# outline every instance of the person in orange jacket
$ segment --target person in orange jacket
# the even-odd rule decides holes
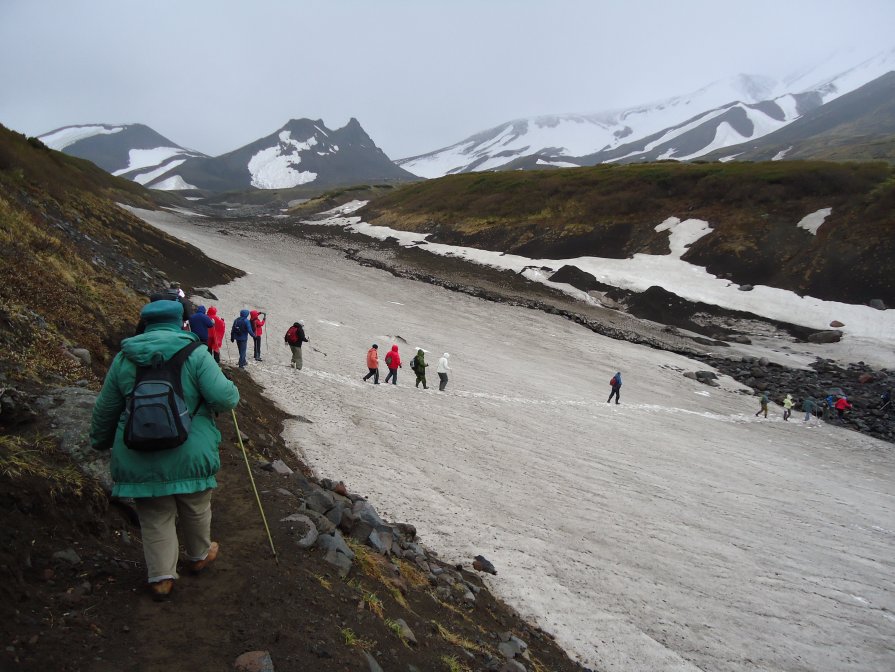
[[[267,313],[260,313],[256,310],[254,310],[249,313],[249,322],[252,326],[252,339],[255,343],[255,362],[261,362],[261,337],[264,332],[263,328],[264,324],[267,320]]]
[[[398,351],[398,347],[395,343],[392,347],[390,352],[385,357],[385,361],[388,368],[389,372],[385,380],[386,385],[391,380],[393,385],[397,385],[397,376],[398,368],[402,367],[400,356]]]
[[[374,343],[367,353],[366,362],[369,371],[367,375],[363,377],[363,381],[367,381],[372,376],[374,380],[374,384],[379,384],[378,349],[378,345]]]

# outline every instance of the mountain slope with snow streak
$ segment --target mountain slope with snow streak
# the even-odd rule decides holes
[[[841,57],[779,82],[767,76],[740,75],[713,83],[693,93],[626,109],[585,115],[578,114],[550,115],[514,120],[474,135],[456,144],[425,154],[396,161],[412,173],[429,178],[463,172],[503,169],[595,164],[615,161],[693,160],[718,149],[755,140],[786,126],[807,113],[883,75],[895,67],[894,50],[878,54],[848,68]]]

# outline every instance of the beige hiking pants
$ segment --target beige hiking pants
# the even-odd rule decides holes
[[[303,365],[302,356],[302,349],[300,346],[290,345],[292,353],[292,357],[291,364],[297,369],[301,370]]]
[[[206,557],[211,545],[211,507],[212,489],[200,492],[151,498],[134,499],[142,530],[143,545],[149,583],[178,578],[176,570],[179,553],[179,545],[176,527],[178,518],[187,558],[192,561],[201,560]]]

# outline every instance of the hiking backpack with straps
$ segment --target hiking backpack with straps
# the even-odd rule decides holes
[[[184,402],[181,375],[183,364],[194,350],[205,345],[200,342],[194,342],[179,350],[168,360],[146,366],[137,366],[133,392],[126,399],[126,420],[124,430],[124,444],[134,451],[155,451],[173,448],[181,445],[187,440],[191,424],[191,418],[197,411],[202,402],[190,413]]]
[[[287,331],[285,336],[285,340],[288,344],[292,345],[296,345],[299,341],[299,335],[297,326],[293,325]]]

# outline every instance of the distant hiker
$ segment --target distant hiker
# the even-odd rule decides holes
[[[112,497],[133,498],[140,523],[149,587],[155,599],[164,599],[171,595],[176,578],[180,541],[185,548],[188,569],[194,572],[204,569],[216,559],[220,548],[210,535],[212,489],[217,485],[215,475],[221,465],[218,447],[221,437],[214,420],[214,413],[235,408],[240,398],[235,385],[227,379],[195,335],[181,330],[182,306],[171,301],[157,301],[144,307],[140,314],[147,324],[145,333],[122,341],[121,350],[113,361],[94,406],[90,434],[91,446],[97,450],[111,450]],[[180,362],[174,370],[182,389],[172,394],[189,413],[190,422],[142,424],[136,429],[126,420],[150,405],[141,403],[136,377],[157,378],[164,369],[150,369],[158,360]],[[186,432],[185,441],[173,447],[152,449],[152,442],[171,441],[171,430]],[[165,409],[173,415],[172,403],[164,402]],[[180,525],[181,537],[178,541],[176,522]]]
[[[791,395],[788,392],[784,399],[783,404],[784,410],[783,417],[784,421],[788,421],[788,420],[791,415],[792,409],[795,403]]]
[[[837,412],[837,417],[836,421],[838,425],[843,423],[845,411],[852,408],[852,406],[848,401],[846,396],[842,396],[835,402],[834,407]]]
[[[289,367],[301,370],[303,365],[302,350],[302,343],[309,341],[304,332],[304,320],[299,320],[292,325],[287,331],[284,338],[292,353],[292,358]]]
[[[804,421],[807,422],[811,417],[813,415],[817,405],[817,402],[811,397],[806,397],[803,401],[802,405],[802,409],[805,413]]]
[[[425,369],[429,366],[425,361],[425,351],[418,347],[417,353],[411,362],[411,368],[416,375],[415,387],[419,387],[420,383],[422,383],[424,389],[428,389],[427,385]]]
[[[366,363],[369,371],[367,375],[363,377],[363,381],[367,381],[372,376],[374,380],[374,384],[379,384],[378,346],[378,345],[374,343],[367,353],[366,359]]]
[[[449,353],[445,352],[439,360],[436,370],[440,380],[439,387],[439,391],[444,391],[448,383],[448,373],[451,369],[448,363]]]
[[[251,334],[254,342],[254,359],[257,361],[263,361],[261,355],[261,343],[263,332],[263,327],[266,322],[266,313],[253,310],[250,313],[250,318],[249,320],[252,330]]]
[[[881,400],[879,408],[880,410],[886,408],[890,404],[891,400],[891,392],[887,389],[881,396]]]
[[[226,329],[226,325],[224,320],[218,316],[218,312],[216,306],[212,306],[208,309],[207,314],[214,322],[214,328],[209,330],[208,347],[216,362],[220,363],[220,351],[223,341]]]
[[[620,404],[620,388],[622,385],[622,381],[620,372],[617,372],[610,381],[611,391],[610,395],[606,403],[610,403],[614,395],[616,400],[615,404]]]
[[[836,398],[831,394],[826,397],[823,409],[823,419],[826,423],[830,420],[836,403]]]
[[[206,314],[206,309],[204,305],[199,305],[194,314],[189,318],[190,330],[198,336],[200,341],[207,346],[209,339],[209,334],[214,328],[215,324],[213,319]]]
[[[769,397],[767,392],[762,392],[761,396],[759,400],[760,408],[758,412],[756,412],[755,417],[756,417],[763,413],[765,418],[769,417],[768,416],[768,411]]]
[[[392,347],[390,352],[385,355],[385,362],[389,370],[389,371],[384,382],[388,384],[391,379],[393,385],[397,385],[397,373],[399,368],[403,368],[398,350],[398,347],[395,343]]]
[[[247,360],[246,356],[247,348],[247,340],[252,330],[249,320],[249,311],[243,308],[238,316],[234,321],[231,327],[230,338],[230,342],[235,342],[237,346],[239,354],[238,367],[243,370],[247,365]]]
[[[175,281],[170,283],[169,292],[176,294],[178,298],[185,298],[185,294],[182,289],[180,283]]]

